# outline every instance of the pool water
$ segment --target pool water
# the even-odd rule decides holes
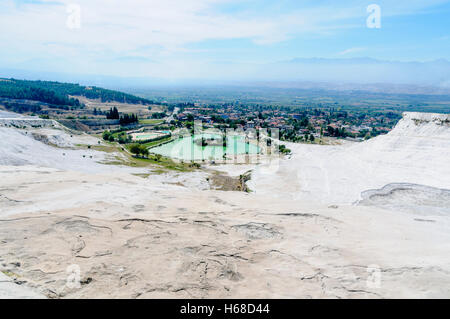
[[[155,147],[150,149],[150,153],[159,154],[163,156],[189,161],[192,160],[196,161],[201,160],[214,160],[223,159],[224,154],[230,155],[249,154],[256,154],[260,152],[260,148],[256,145],[249,143],[245,143],[245,136],[227,136],[227,147],[219,146],[200,146],[194,141],[202,137],[206,139],[214,137],[215,138],[220,138],[220,136],[211,134],[198,134],[200,135],[189,136],[185,136],[166,144]]]

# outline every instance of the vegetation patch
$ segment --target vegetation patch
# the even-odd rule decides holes
[[[287,146],[284,145],[279,145],[279,152],[282,154],[286,155],[291,153],[291,150],[285,147]]]
[[[109,165],[120,165],[132,167],[145,167],[152,168],[152,171],[156,173],[161,173],[172,170],[183,172],[189,172],[199,168],[198,166],[186,163],[178,163],[168,158],[162,156],[158,154],[154,155],[148,153],[148,149],[142,144],[128,144],[123,147],[119,147],[116,143],[108,142],[109,145],[92,145],[91,148],[95,150],[102,151],[109,153],[118,153],[122,156],[114,156],[114,160],[103,161],[102,164]],[[155,171],[155,166],[157,166]]]
[[[5,275],[10,278],[18,278],[21,277],[17,274],[13,272],[6,270],[2,270],[1,272]]]
[[[155,119],[140,119],[139,122],[139,124],[148,125],[157,125],[165,122],[163,121],[165,120]]]
[[[151,148],[159,146],[159,145],[167,143],[172,141],[172,137],[164,137],[164,138],[157,140],[149,142],[142,144],[143,145],[148,148]]]

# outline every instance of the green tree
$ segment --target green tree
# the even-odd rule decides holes
[[[131,153],[136,154],[134,155],[139,156],[141,152],[141,149],[140,144],[132,144],[129,149]]]
[[[140,153],[141,153],[143,157],[148,157],[149,153],[149,151],[145,146],[141,145],[140,146],[141,150]]]
[[[144,157],[148,157],[149,153],[149,150],[144,146],[140,144],[135,143],[130,146],[130,152],[137,156],[141,156],[142,155]]]
[[[118,141],[120,144],[124,144],[132,142],[131,141],[131,137],[124,132],[121,132],[118,137]]]
[[[110,131],[108,130],[107,130],[103,132],[102,137],[105,141],[108,141],[112,135]]]

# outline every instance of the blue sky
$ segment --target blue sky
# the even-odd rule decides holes
[[[250,0],[168,0],[164,1],[146,0],[38,0],[1,0],[0,8],[0,68],[69,73],[113,75],[127,77],[145,77],[171,79],[183,79],[258,78],[265,66],[300,58],[348,59],[358,57],[368,57],[390,61],[414,61],[423,62],[440,59],[450,60],[450,1],[442,0],[348,1]],[[368,14],[366,9],[369,4],[377,4],[381,9],[381,29],[367,28],[366,21]],[[72,3],[80,7],[80,28],[70,25],[71,17],[77,17],[69,7]],[[271,74],[266,72],[263,76],[271,80]],[[287,79],[296,79],[291,73]]]

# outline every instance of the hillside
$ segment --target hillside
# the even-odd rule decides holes
[[[84,107],[84,105],[76,98],[72,96],[82,96],[91,99],[98,99],[102,102],[115,102],[133,104],[152,104],[152,101],[132,95],[117,91],[105,89],[93,86],[91,87],[82,86],[78,84],[63,83],[50,81],[34,81],[11,79],[4,79],[0,78],[0,98],[4,98],[37,101],[58,106]]]

